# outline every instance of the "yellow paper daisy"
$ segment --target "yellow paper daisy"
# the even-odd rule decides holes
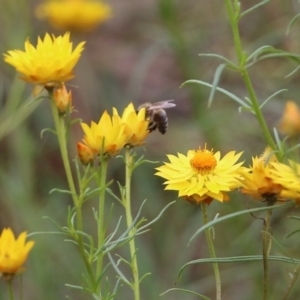
[[[104,21],[111,17],[111,7],[108,5],[100,1],[82,0],[50,0],[45,3],[39,5],[36,10],[36,16],[41,19],[47,19],[53,27],[69,31],[77,31],[82,32],[91,30]]]
[[[27,232],[22,232],[16,240],[15,236],[10,228],[3,229],[0,238],[0,272],[6,280],[11,280],[16,273],[22,271],[22,267],[26,260],[29,252],[34,245],[34,241],[30,241],[26,242],[26,238]]]
[[[270,202],[268,204],[274,204],[279,198],[282,188],[280,184],[276,183],[273,179],[273,175],[274,168],[272,163],[277,162],[277,158],[272,152],[271,148],[267,147],[265,151],[261,157],[252,157],[252,166],[249,168],[244,168],[240,169],[240,173],[243,178],[242,182],[242,187],[240,191],[245,194],[252,196],[252,198],[257,200]]]
[[[111,118],[106,110],[101,117],[98,123],[92,121],[90,126],[84,123],[81,123],[81,126],[85,134],[83,141],[95,154],[101,154],[109,156],[113,156],[117,154],[124,146],[127,143],[128,137],[125,132],[125,125],[122,121],[119,115],[116,112]]]
[[[239,180],[240,176],[237,172],[243,163],[237,163],[242,153],[237,154],[233,151],[229,152],[221,159],[221,155],[220,152],[213,153],[213,152],[206,149],[201,149],[197,150],[189,150],[186,155],[178,153],[178,156],[168,155],[170,162],[155,169],[159,171],[154,174],[160,176],[168,180],[164,183],[166,186],[165,190],[177,190],[179,197],[182,197],[192,203],[199,204],[202,200],[209,204],[214,199],[215,199],[221,202],[229,200],[227,193],[237,188],[240,184]]]
[[[300,164],[295,162],[296,161],[289,160],[288,164],[281,163],[277,162],[272,163],[273,171],[271,176],[273,181],[277,184],[279,184],[282,188],[280,195],[280,199],[288,199],[296,201],[298,203],[300,203]]]
[[[53,35],[46,34],[43,41],[39,36],[37,46],[35,47],[27,40],[25,43],[25,51],[17,50],[8,51],[8,54],[4,54],[4,60],[8,63],[15,67],[18,72],[22,74],[21,79],[27,82],[48,87],[60,86],[62,82],[68,81],[74,77],[73,70],[80,57],[85,42],[81,42],[73,51],[69,33],[64,34],[66,35],[56,37]]]
[[[149,120],[145,120],[145,108],[140,109],[137,113],[132,103],[130,103],[125,109],[122,115],[122,120],[125,124],[125,131],[128,137],[127,146],[132,147],[143,145],[144,143],[145,138],[148,136],[149,132],[148,128],[149,124]]]

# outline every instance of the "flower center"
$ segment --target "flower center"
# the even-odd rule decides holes
[[[190,160],[190,164],[194,171],[203,175],[211,173],[215,168],[217,164],[217,161],[212,152],[205,149],[201,150],[199,150],[196,152],[194,157]]]

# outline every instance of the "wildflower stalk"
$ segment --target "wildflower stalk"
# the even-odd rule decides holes
[[[14,300],[14,295],[12,283],[12,280],[10,280],[7,282],[8,286],[9,294],[9,298],[10,300]]]
[[[249,95],[249,98],[252,104],[252,108],[255,115],[259,123],[266,141],[269,146],[274,150],[276,149],[276,144],[268,128],[259,105],[259,103],[250,78],[246,65],[246,54],[242,48],[239,29],[238,24],[240,16],[239,12],[240,6],[237,0],[233,0],[233,5],[231,0],[225,0],[228,15],[232,31],[236,53],[240,69],[240,73],[243,79],[244,83]]]
[[[267,300],[269,296],[269,263],[268,258],[270,250],[271,244],[270,225],[272,213],[272,210],[267,210],[266,215],[264,222],[264,230],[262,234],[263,252],[263,272],[264,270],[263,279],[263,300]]]
[[[131,154],[130,148],[125,148],[125,160],[126,170],[125,177],[126,175],[125,184],[125,197],[126,198],[122,197],[126,216],[127,228],[131,227],[133,222],[131,211],[131,179],[133,170],[134,162],[134,158]],[[135,227],[133,226],[129,233],[130,238],[129,245],[131,260],[131,265],[133,278],[133,282],[132,287],[134,294],[134,300],[140,300],[140,293],[139,282],[140,284],[139,276],[137,259],[136,252],[137,250],[135,246],[135,240],[134,236],[136,231]]]
[[[98,250],[103,246],[105,239],[106,228],[105,227],[105,196],[106,188],[105,190],[106,179],[107,173],[108,159],[102,157],[100,164],[99,173],[99,180],[98,185],[100,188],[99,200],[98,211],[98,221],[97,219],[98,225]],[[96,277],[98,280],[102,273],[103,269],[103,260],[104,256],[103,251],[100,251],[99,255],[97,259],[97,266]],[[98,293],[100,290],[100,284],[98,287]]]
[[[81,202],[77,195],[73,178],[70,163],[68,156],[67,144],[66,135],[66,127],[63,115],[59,114],[58,110],[55,103],[54,98],[53,89],[48,89],[50,100],[50,104],[56,132],[57,137],[65,171],[68,183],[72,198],[76,211],[77,230],[80,232],[83,232],[83,224],[81,206]],[[95,280],[92,268],[90,263],[85,253],[84,245],[83,240],[81,234],[76,234],[76,240],[78,244],[79,251],[82,258],[92,284],[94,286],[96,281]]]
[[[212,263],[215,276],[216,284],[216,300],[221,300],[221,282],[219,269],[217,263]],[[206,240],[207,242],[210,255],[211,258],[216,258],[216,256],[212,238],[211,233],[211,229],[209,228],[205,230]],[[203,220],[204,224],[207,224],[209,220],[208,219],[206,207],[207,204],[206,203],[202,201],[201,204],[201,208]]]

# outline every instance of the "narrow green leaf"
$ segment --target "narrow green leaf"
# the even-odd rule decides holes
[[[284,208],[296,205],[293,203],[286,203],[288,204],[272,206],[268,206],[260,208],[249,209],[233,213],[222,217],[217,219],[215,219],[199,228],[190,239],[188,243],[188,247],[190,244],[195,238],[197,236],[202,232],[218,223],[222,222],[226,220],[246,214],[260,211],[271,210],[279,208]]]
[[[217,87],[216,90],[217,90],[228,96],[228,97],[232,99],[238,103],[242,106],[246,108],[251,109],[251,107],[241,99],[239,98],[235,95],[226,90],[219,87]],[[199,80],[187,80],[189,81],[185,81],[181,86],[181,87],[185,86],[185,85],[190,83],[194,83],[210,87],[212,88],[212,85],[206,82]]]
[[[211,300],[211,299],[205,296],[194,292],[189,290],[178,288],[173,288],[169,289],[163,293],[159,295],[162,296],[171,291],[179,291],[183,292],[197,296],[202,299],[207,300]]]

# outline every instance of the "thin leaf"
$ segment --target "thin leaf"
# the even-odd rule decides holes
[[[253,6],[247,10],[240,14],[240,19],[246,15],[250,13],[261,6],[262,6],[271,1],[272,0],[263,0],[263,1]]]
[[[217,90],[228,96],[228,97],[232,99],[238,103],[242,106],[246,108],[250,109],[252,108],[241,99],[239,98],[235,95],[226,90],[219,87],[217,87],[216,90]],[[190,83],[194,83],[210,87],[212,88],[212,85],[206,82],[199,80],[187,80],[189,81],[185,81],[181,86],[181,87],[185,86],[185,85]]]
[[[163,293],[159,295],[162,296],[171,291],[180,291],[190,294],[195,295],[202,299],[207,300],[211,300],[211,299],[205,296],[194,292],[189,290],[178,288],[173,288],[169,289]]]
[[[226,263],[247,262],[251,262],[264,260],[262,255],[255,255],[253,256],[241,256],[217,258],[211,258],[199,259],[191,261],[187,263],[182,267],[181,268],[179,272],[178,279],[180,280],[183,270],[188,266],[196,264],[207,263]],[[300,264],[300,260],[296,259],[294,259],[282,256],[268,256],[268,260],[282,262],[297,265],[295,264]]]
[[[235,64],[231,61],[223,56],[216,54],[199,54],[199,56],[210,57],[218,58],[225,61],[228,66],[237,70],[239,70],[239,66]]]
[[[297,15],[293,17],[293,18],[290,22],[287,29],[286,34],[286,35],[290,33],[289,32],[291,28],[300,16],[300,14],[297,14]]]
[[[296,204],[293,203],[286,203],[288,204],[272,206],[268,206],[260,208],[249,209],[233,213],[220,218],[214,220],[204,225],[196,231],[192,237],[190,239],[188,243],[188,247],[190,244],[195,238],[197,236],[202,232],[211,227],[219,223],[232,218],[237,217],[241,215],[255,212],[268,210],[272,209],[271,210],[279,208],[284,208],[289,207]]]
[[[212,103],[216,90],[218,86],[218,84],[220,80],[221,75],[226,66],[226,64],[220,64],[217,68],[215,72],[213,81],[211,90],[208,101],[208,107],[210,107]]]
[[[279,94],[283,92],[287,92],[289,90],[287,89],[282,89],[274,93],[265,100],[260,106],[261,110],[265,104],[273,98]]]

